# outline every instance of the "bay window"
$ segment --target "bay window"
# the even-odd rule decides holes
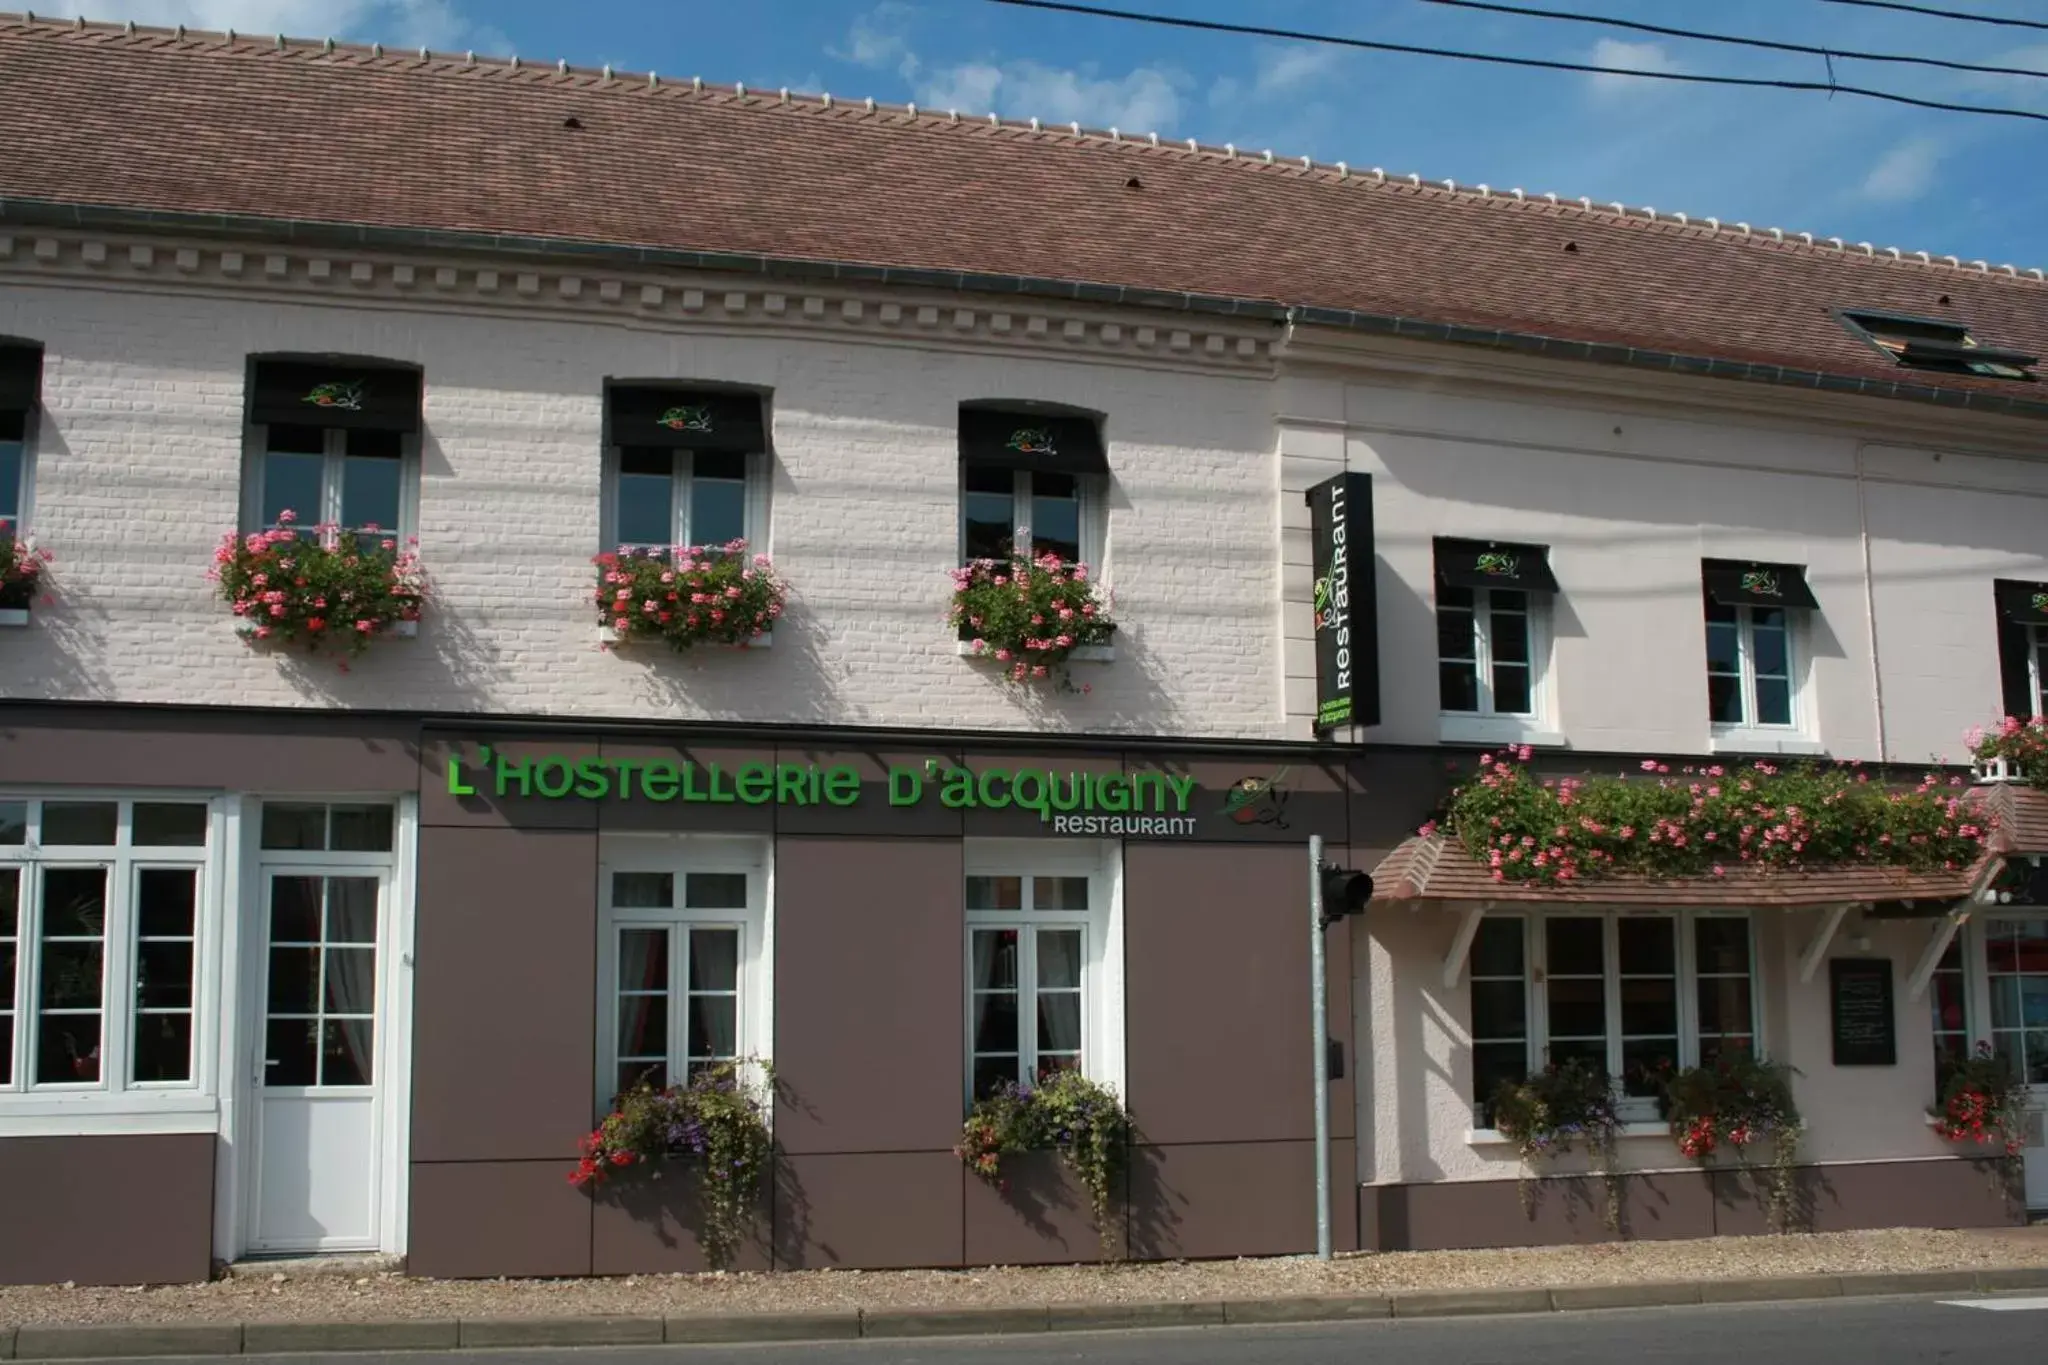
[[[212,815],[205,801],[91,799],[0,800],[0,1092],[119,1091],[193,1087],[199,1077],[197,971],[205,920]]]
[[[1750,921],[1741,915],[1681,912],[1665,914],[1562,913],[1534,915],[1489,915],[1482,919],[1469,952],[1474,1103],[1484,1123],[1497,1086],[1550,1064],[1580,1061],[1614,1079],[1624,1119],[1652,1120],[1664,1076],[1671,1069],[1710,1062],[1728,1052],[1757,1050],[1757,1017]]]

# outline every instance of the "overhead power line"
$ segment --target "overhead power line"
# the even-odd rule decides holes
[[[1599,26],[1678,39],[1739,46],[1820,57],[1930,67],[1972,73],[2048,79],[2048,70],[1984,65],[1919,56],[1867,52],[1689,30],[1629,20],[1494,3],[1483,0],[1421,0],[1429,4],[1510,15]]]
[[[1951,20],[1999,26],[2048,31],[2048,22],[2010,17],[1985,15],[1896,2],[1892,0],[1823,0],[1821,2],[1909,13]]]
[[[1829,81],[1824,82],[1708,75],[1683,72],[1635,70],[1574,62],[1369,40],[1264,26],[1185,18],[1051,0],[990,0],[998,4],[1203,31],[1317,43],[1364,50],[1417,55],[1513,67],[1658,80],[1712,86],[1805,91],[1861,97],[1932,110],[2048,122],[2048,113],[2020,109],[1952,103]]]

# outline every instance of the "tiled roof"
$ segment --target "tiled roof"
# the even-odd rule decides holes
[[[1996,788],[1987,804],[1996,813],[2000,826],[1997,837],[1999,848],[2003,851],[2020,854],[2048,853],[2048,790],[2013,784],[2003,784]]]
[[[1984,403],[2048,404],[2041,385],[1905,370],[1843,330],[1830,311],[1847,306],[1957,319],[1985,343],[2048,355],[2048,285],[2024,272],[1922,261],[1645,215],[1446,188],[1139,138],[1008,124],[636,77],[303,43],[0,18],[0,221],[25,222],[51,205],[267,220],[734,256],[733,268],[769,269],[765,258],[945,272],[1097,287],[1076,296],[1114,299],[1139,290],[1332,311],[1310,317],[1387,328],[1389,318],[1477,329],[1453,338],[1486,342],[1499,332],[1621,347],[1593,357],[1701,369],[1674,356],[1760,367],[1744,377]]]

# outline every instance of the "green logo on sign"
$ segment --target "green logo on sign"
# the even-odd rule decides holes
[[[1778,576],[1775,572],[1762,570],[1745,571],[1741,576],[1740,585],[1742,591],[1761,596],[1782,597],[1782,587]]]
[[[1479,554],[1476,559],[1475,566],[1479,572],[1487,575],[1513,578],[1518,576],[1518,560],[1516,556],[1506,552],[1490,551]]]
[[[677,431],[691,431],[708,433],[712,431],[712,419],[708,405],[680,405],[666,409],[657,420],[658,425]]]
[[[304,403],[325,408],[349,411],[361,411],[366,386],[361,381],[349,382],[337,382],[317,384],[302,398]]]
[[[1244,777],[1234,784],[1227,794],[1221,812],[1238,824],[1267,824],[1286,829],[1285,807],[1288,794],[1281,784],[1289,769],[1283,768],[1268,777]]]
[[[2048,614],[2048,592],[2034,593],[2031,599],[2032,608],[2038,612]]]
[[[1022,454],[1036,456],[1051,456],[1057,453],[1050,431],[1042,428],[1022,428],[1013,432],[1006,444],[1006,448]]]

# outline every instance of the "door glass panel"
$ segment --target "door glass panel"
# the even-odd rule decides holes
[[[377,917],[380,887],[375,877],[273,877],[267,1007],[265,1084],[273,1086],[360,1087],[374,1082]]]
[[[618,935],[618,995],[616,1003],[616,1050],[619,1068],[615,1082],[621,1094],[645,1084],[660,1088],[668,1083],[670,936],[666,927],[622,928]],[[667,874],[616,874],[620,877],[650,878]],[[666,905],[670,897],[666,888],[659,891],[660,904]],[[615,896],[620,891],[615,878]]]
[[[328,812],[331,823],[331,848],[336,851],[389,852],[393,846],[393,808],[388,805],[334,805]]]

